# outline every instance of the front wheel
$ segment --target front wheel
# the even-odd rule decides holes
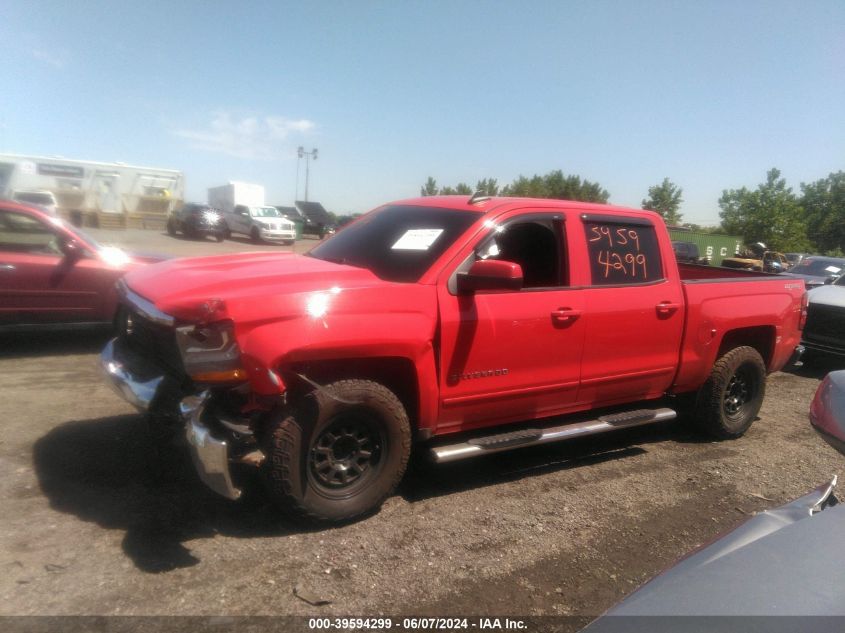
[[[259,229],[257,227],[253,227],[250,232],[250,236],[253,243],[260,243],[261,241]]]
[[[697,403],[696,421],[705,432],[719,439],[731,439],[741,437],[753,423],[762,404],[765,392],[766,376],[766,366],[757,349],[745,346],[732,349],[723,355],[715,364],[708,379],[699,392]]]
[[[176,228],[174,220],[170,219],[172,220],[168,220],[166,228],[167,228],[167,232],[169,236],[174,237],[176,234]]]
[[[407,413],[397,396],[381,384],[365,380],[342,380],[311,393],[294,413],[272,422],[267,434],[267,460],[264,467],[265,477],[271,497],[282,510],[298,518],[312,521],[333,522],[346,521],[377,509],[396,487],[404,474],[410,454],[411,434]]]

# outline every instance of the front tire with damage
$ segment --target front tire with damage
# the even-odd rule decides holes
[[[406,470],[411,448],[411,431],[407,412],[395,394],[381,384],[365,380],[342,380],[316,390],[303,400],[291,415],[283,415],[271,422],[266,437],[267,460],[264,469],[268,490],[275,503],[286,513],[300,519],[319,522],[337,522],[349,520],[376,510],[395,489]]]
[[[756,418],[762,404],[765,393],[766,377],[766,366],[758,350],[748,346],[742,346],[730,350],[717,360],[708,379],[699,392],[696,407],[696,420],[700,428],[708,434],[719,439],[732,439],[740,437],[746,432]]]

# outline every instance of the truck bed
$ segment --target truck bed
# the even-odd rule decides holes
[[[785,367],[800,340],[799,324],[801,299],[805,291],[803,281],[775,274],[689,264],[678,264],[687,308],[679,371],[672,389],[678,393],[693,390],[700,386],[717,359],[726,339],[758,347],[770,373]]]
[[[685,282],[693,281],[732,281],[738,279],[753,279],[757,280],[769,278],[776,278],[781,277],[776,274],[714,266],[683,263],[678,263],[681,280]]]

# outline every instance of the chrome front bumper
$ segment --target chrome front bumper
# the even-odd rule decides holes
[[[148,411],[165,376],[152,372],[143,372],[134,367],[135,363],[128,363],[126,358],[116,352],[117,339],[112,339],[106,346],[100,356],[100,365],[108,384],[122,397],[141,411]]]
[[[201,421],[210,393],[205,391],[197,395],[191,395],[182,399],[179,406],[179,412],[185,423],[185,433],[189,446],[192,459],[201,480],[212,490],[229,499],[238,499],[242,493],[234,484],[231,477],[227,443],[212,436],[210,431]],[[148,412],[164,379],[164,375],[120,345],[118,339],[112,339],[101,353],[100,364],[108,382],[119,395],[143,412]]]
[[[228,446],[226,441],[214,438],[207,427],[200,421],[210,395],[207,390],[197,395],[184,398],[180,404],[180,412],[186,423],[185,432],[190,449],[192,460],[201,480],[213,491],[231,500],[237,500],[243,492],[233,484],[229,464]]]
[[[270,241],[276,241],[274,240],[282,241],[295,240],[295,232],[261,229],[260,234],[261,238]]]

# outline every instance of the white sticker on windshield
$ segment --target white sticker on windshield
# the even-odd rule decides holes
[[[415,250],[424,251],[429,249],[430,247],[443,231],[443,229],[410,229],[403,234],[392,246],[392,250]]]
[[[839,267],[833,266],[829,266],[825,268],[826,271],[831,273],[834,274],[838,274],[842,269]]]

